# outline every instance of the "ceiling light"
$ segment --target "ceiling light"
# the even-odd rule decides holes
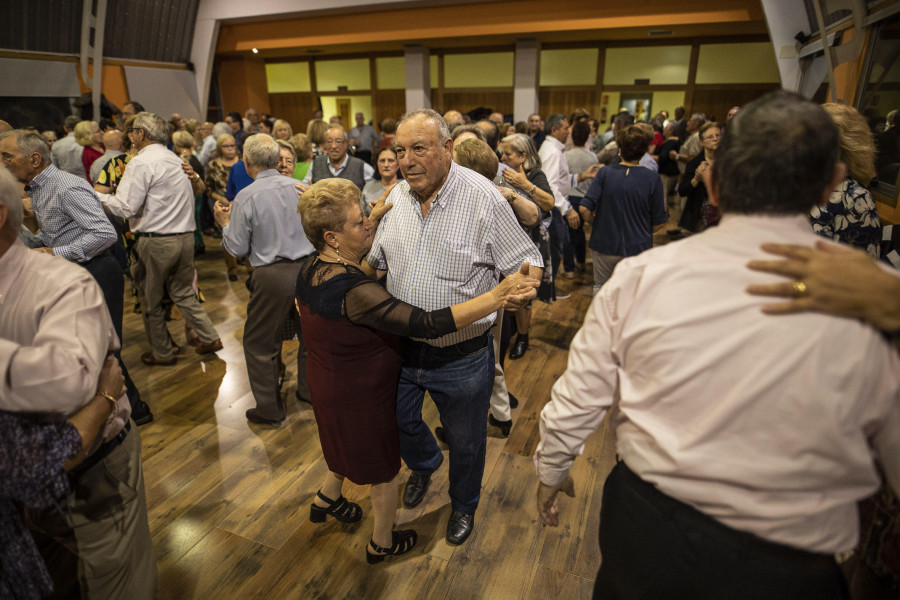
[[[256,54],[259,52],[257,48],[253,48],[252,51],[255,55]]]

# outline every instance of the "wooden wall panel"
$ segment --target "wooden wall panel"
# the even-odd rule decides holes
[[[512,114],[514,105],[513,96],[513,90],[496,90],[486,89],[482,90],[470,89],[463,90],[451,89],[444,89],[442,95],[437,93],[434,103],[434,109],[442,114],[450,109],[465,113],[481,107],[505,114]]]
[[[693,101],[690,106],[685,106],[686,113],[701,112],[713,117],[718,121],[724,121],[729,110],[734,106],[742,106],[749,103],[770,91],[780,89],[779,84],[767,84],[758,86],[728,86],[718,87],[694,86]]]
[[[312,118],[314,111],[318,109],[315,95],[310,92],[293,92],[291,93],[275,93],[269,94],[269,101],[271,108],[271,112],[274,116],[288,121],[291,125],[294,133],[305,133],[308,121]]]
[[[383,119],[390,118],[398,121],[400,117],[406,110],[406,99],[404,90],[379,90],[372,92],[372,100],[373,126],[380,132],[379,124]]]
[[[541,87],[539,99],[541,115],[545,117],[556,112],[569,115],[577,108],[586,108],[594,119],[599,117],[601,107],[600,103],[601,95],[599,89],[594,87],[581,89],[575,88],[555,88]]]

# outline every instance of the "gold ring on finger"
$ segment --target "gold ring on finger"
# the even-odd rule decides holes
[[[808,289],[806,284],[801,280],[797,280],[792,283],[792,287],[795,297],[804,297],[808,295]]]

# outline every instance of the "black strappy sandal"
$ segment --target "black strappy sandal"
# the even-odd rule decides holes
[[[389,548],[384,548],[379,546],[372,540],[366,548],[366,557],[368,564],[376,564],[384,561],[387,556],[398,556],[409,552],[415,547],[417,540],[417,532],[412,529],[392,531],[392,546]],[[376,552],[381,554],[373,554],[369,549],[369,545]]]
[[[316,496],[324,502],[330,503],[328,507],[320,507],[312,503],[310,510],[310,521],[314,523],[320,523],[325,522],[327,514],[331,516],[344,523],[352,523],[360,521],[362,517],[362,511],[359,505],[348,501],[341,495],[338,499],[334,500],[328,498],[318,491]]]

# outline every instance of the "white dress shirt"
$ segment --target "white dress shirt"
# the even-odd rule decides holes
[[[568,196],[572,187],[577,186],[577,174],[570,174],[565,156],[565,147],[563,143],[551,136],[547,135],[539,150],[539,156],[542,163],[541,170],[545,173],[554,196],[554,205],[564,217],[572,207],[568,200]]]
[[[879,332],[859,321],[813,313],[771,317],[760,310],[774,299],[746,294],[748,284],[784,281],[782,277],[751,271],[745,265],[751,259],[772,258],[759,249],[765,241],[811,246],[820,239],[811,232],[807,216],[774,217],[724,215],[719,227],[620,262],[611,278],[595,298],[571,346],[567,370],[552,388],[552,401],[541,411],[541,442],[534,458],[542,481],[551,486],[563,480],[586,438],[598,427],[610,405],[619,402],[616,422],[617,451],[631,469],[663,492],[734,528],[779,543],[818,553],[834,553],[853,549],[858,537],[857,501],[874,493],[880,482],[872,458],[878,456],[895,491],[900,483],[900,356]]]
[[[29,250],[15,242],[0,259],[0,410],[58,414],[64,417],[71,416],[90,401],[96,393],[99,374],[108,353],[120,347],[102,292],[93,277],[84,269],[64,259]],[[119,397],[117,419],[105,427],[97,443],[111,439],[122,429],[129,418],[131,409],[127,396]]]
[[[544,267],[537,248],[520,226],[509,204],[490,181],[477,173],[453,162],[444,184],[434,198],[431,209],[423,220],[420,204],[410,190],[408,181],[400,181],[385,201],[395,205],[382,219],[367,258],[372,267],[387,271],[387,290],[395,297],[426,311],[435,310],[469,300],[492,289],[498,281],[498,272],[508,276],[516,272],[525,261],[536,267]],[[420,340],[442,348],[473,338],[488,331],[497,315],[492,313],[461,330],[435,339]]]
[[[213,135],[208,135],[203,139],[201,147],[197,149],[195,149],[193,153],[200,163],[205,169],[212,156],[213,152],[216,150],[216,140]]]
[[[114,215],[129,219],[131,230],[137,233],[180,233],[191,232],[195,229],[194,210],[194,196],[191,184],[183,170],[181,158],[160,144],[154,143],[145,147],[129,162],[115,194],[97,194],[105,208]]]

